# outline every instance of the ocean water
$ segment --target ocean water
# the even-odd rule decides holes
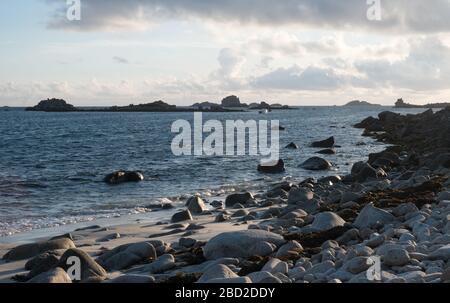
[[[171,133],[171,124],[178,119],[193,121],[193,113],[47,113],[16,111],[0,111],[0,237],[33,230],[99,219],[123,217],[130,214],[143,214],[152,219],[151,205],[168,199],[181,205],[181,198],[191,194],[200,193],[210,201],[222,198],[229,193],[249,187],[257,190],[271,182],[286,179],[300,180],[310,176],[318,177],[349,172],[353,163],[366,159],[368,154],[384,149],[381,144],[360,136],[362,131],[351,126],[370,115],[375,116],[386,108],[305,107],[288,111],[277,111],[264,115],[254,112],[230,113],[204,113],[203,120],[278,120],[287,130],[280,132],[281,158],[285,160],[287,169],[286,174],[270,176],[258,173],[256,168],[261,157],[249,156],[175,157],[171,151],[171,142],[175,134]],[[324,139],[334,135],[340,147],[336,155],[324,157],[336,165],[335,171],[315,173],[298,168],[299,164],[315,154],[317,150],[307,147],[312,141]],[[104,183],[103,178],[107,174],[120,169],[142,171],[146,178],[143,182],[111,186]],[[283,149],[291,141],[301,146],[300,150]],[[357,142],[366,142],[364,146],[358,146]],[[406,110],[406,112],[416,112],[421,110]]]

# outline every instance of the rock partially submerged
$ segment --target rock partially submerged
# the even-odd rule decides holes
[[[115,185],[128,182],[139,182],[144,180],[144,176],[141,172],[131,171],[118,171],[108,175],[104,178],[104,182],[113,185]]]
[[[328,161],[322,158],[318,157],[312,157],[301,164],[300,167],[307,170],[318,171],[323,170],[327,170],[331,168],[332,166],[332,164]]]
[[[285,165],[284,161],[280,159],[275,165],[261,164],[258,167],[258,171],[263,173],[274,174],[283,173],[285,170]]]
[[[296,143],[292,142],[286,146],[286,149],[299,149],[299,147]]]
[[[322,141],[317,141],[312,143],[311,146],[311,147],[318,148],[330,148],[334,147],[335,143],[335,138],[333,137],[331,137]]]

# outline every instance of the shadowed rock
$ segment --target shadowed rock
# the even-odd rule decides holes
[[[67,238],[62,238],[60,239],[52,240],[44,242],[21,245],[11,250],[3,256],[3,259],[9,261],[14,261],[28,259],[43,253],[50,251],[61,249],[66,249],[75,248],[73,241]]]
[[[330,148],[334,147],[335,143],[335,138],[333,137],[331,137],[322,141],[317,141],[312,143],[311,146],[311,147],[318,148]]]
[[[142,173],[138,172],[137,172],[118,171],[108,175],[104,178],[104,182],[109,183],[107,184],[115,185],[128,182],[139,182],[144,180],[144,176]]]
[[[319,171],[320,170],[327,170],[331,168],[332,166],[332,164],[328,161],[322,158],[318,157],[312,157],[301,164],[300,167],[307,170]]]
[[[259,172],[272,174],[283,173],[285,170],[285,165],[284,161],[280,159],[276,164],[272,166],[260,165],[258,166],[258,170]]]

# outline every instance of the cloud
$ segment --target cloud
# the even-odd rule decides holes
[[[130,64],[130,62],[125,58],[117,56],[115,56],[112,58],[116,63],[123,64]]]
[[[312,66],[302,69],[296,65],[289,68],[280,68],[267,74],[261,76],[251,81],[251,85],[256,88],[265,89],[294,90],[334,90],[345,84],[345,78],[337,74],[333,69],[316,67]]]
[[[446,0],[401,0],[381,1],[382,8],[381,21],[370,21],[367,17],[367,11],[369,7],[366,0],[347,0],[343,1],[329,0],[287,0],[283,1],[261,0],[229,0],[215,1],[193,0],[95,0],[83,1],[82,12],[82,20],[78,22],[68,22],[66,18],[66,8],[63,0],[47,0],[47,2],[58,6],[58,12],[54,14],[48,24],[49,28],[54,28],[85,31],[120,30],[142,30],[147,29],[155,24],[169,20],[185,20],[198,19],[221,23],[255,24],[273,26],[293,25],[317,28],[328,28],[333,30],[368,31],[378,31],[402,33],[409,32],[427,33],[432,32],[450,32],[450,2]]]
[[[359,79],[354,85],[383,87],[404,88],[418,91],[435,90],[441,90],[447,88],[450,81],[450,47],[437,37],[426,37],[428,38],[411,39],[406,47],[410,49],[409,54],[403,59],[397,60],[392,62],[384,59],[380,60],[357,60],[354,65],[360,73],[364,75],[363,79]]]

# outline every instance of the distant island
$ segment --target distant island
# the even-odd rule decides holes
[[[49,99],[41,101],[36,106],[26,108],[26,111],[57,112],[192,112],[196,111],[209,112],[238,112],[246,110],[261,109],[265,109],[269,111],[277,109],[283,110],[287,109],[291,109],[289,106],[278,104],[271,105],[265,102],[257,103],[253,103],[249,105],[240,102],[240,99],[236,96],[228,96],[222,100],[221,104],[211,103],[210,102],[196,103],[191,106],[187,106],[185,107],[168,104],[161,100],[150,103],[146,103],[137,105],[131,104],[127,106],[116,106],[101,108],[78,108],[68,103],[62,99]]]
[[[427,109],[434,108],[443,108],[450,107],[450,103],[432,103],[424,105],[416,105],[407,103],[401,98],[397,100],[397,101],[395,104],[395,108],[429,108]]]
[[[54,99],[50,99],[44,100],[39,102],[39,104],[33,107],[26,108],[26,111],[35,111],[54,112],[73,112],[77,111],[77,107],[76,109],[73,105],[67,103],[65,100],[52,98]]]
[[[359,107],[376,106],[382,106],[379,104],[373,104],[366,101],[364,101],[354,100],[344,105],[344,107]]]

